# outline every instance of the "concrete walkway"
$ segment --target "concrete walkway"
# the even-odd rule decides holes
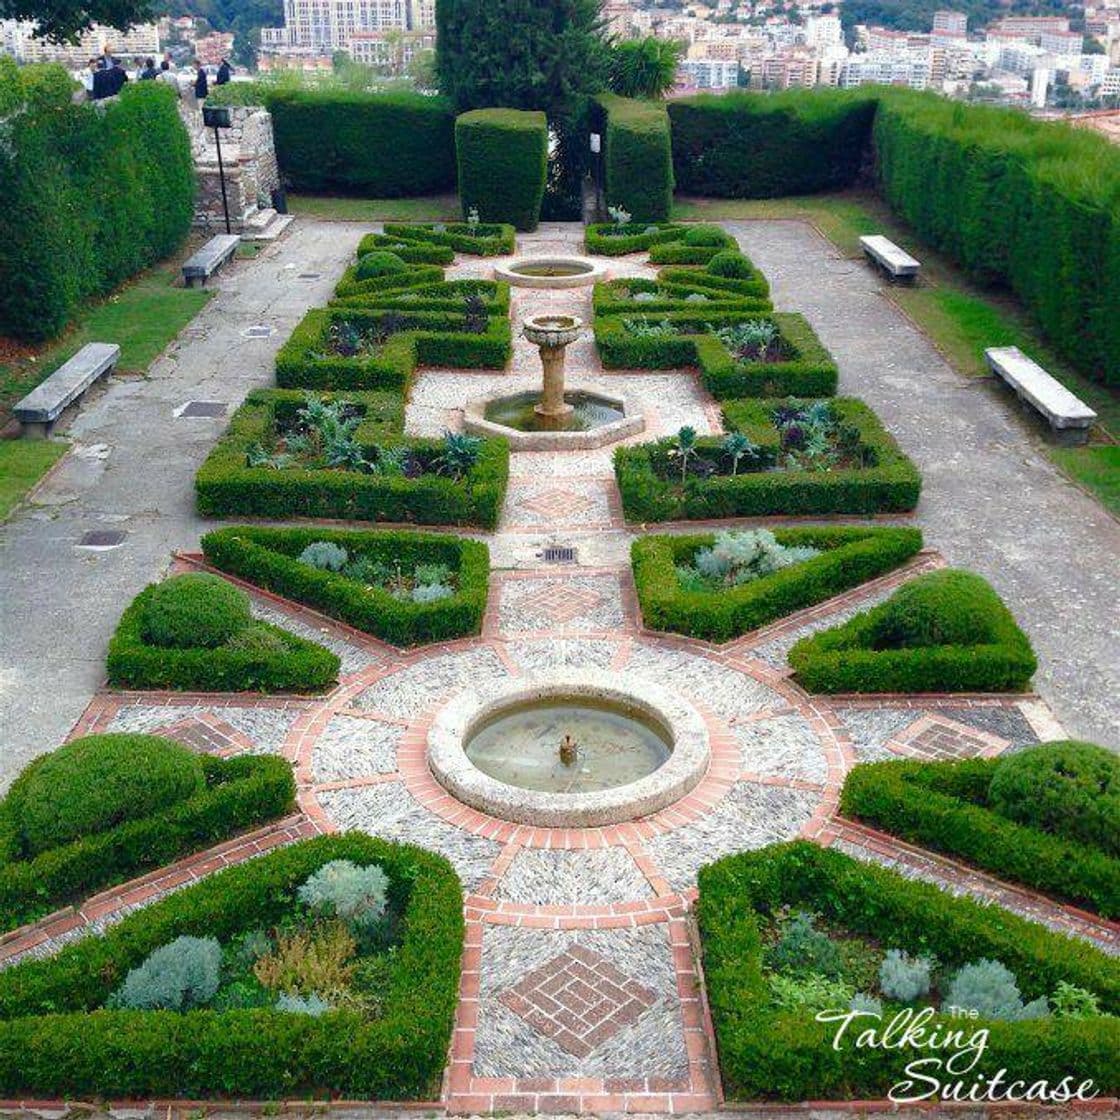
[[[1120,749],[1120,524],[1070,482],[1045,457],[1037,434],[1011,395],[1000,390],[993,381],[967,378],[951,368],[923,333],[883,293],[883,283],[864,263],[842,258],[831,244],[805,223],[764,221],[725,224],[769,279],[777,307],[804,313],[840,365],[840,392],[862,397],[873,407],[922,471],[925,486],[917,517],[927,541],[953,564],[978,570],[1001,592],[1032,640],[1041,662],[1035,682],[1069,733]]]
[[[367,226],[298,221],[283,240],[254,259],[232,263],[212,283],[218,294],[142,378],[120,378],[83,404],[68,432],[75,449],[36,496],[37,501],[0,528],[0,768],[0,791],[32,757],[58,746],[104,678],[104,649],[120,615],[133,596],[168,567],[171,549],[194,547],[209,526],[194,514],[193,475],[229,419],[177,419],[174,411],[191,399],[225,402],[230,414],[251,388],[272,384],[273,355],[309,307],[325,304]],[[128,534],[122,547],[100,554],[75,547],[83,532],[98,529],[124,529]],[[253,325],[273,328],[268,338],[247,337]]]

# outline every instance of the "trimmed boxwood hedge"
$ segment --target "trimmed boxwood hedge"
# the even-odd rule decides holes
[[[774,530],[781,545],[815,547],[822,553],[818,556],[747,583],[714,591],[689,591],[682,589],[675,567],[690,563],[698,551],[713,544],[714,534],[678,536],[656,535],[640,537],[631,546],[631,562],[644,625],[653,630],[674,632],[713,642],[725,642],[791,613],[823,601],[902,565],[922,547],[921,531],[911,528],[819,527]]]
[[[272,116],[277,159],[284,178],[293,190],[311,193],[341,193],[387,198],[432,194],[454,189],[453,109],[446,99],[409,92],[372,93],[334,88],[273,92],[265,99]]]
[[[456,1009],[464,932],[461,883],[446,859],[432,852],[351,832],[303,841],[226,870],[128,916],[103,935],[86,938],[47,960],[28,960],[0,973],[0,1094],[7,1097],[145,1099],[232,1097],[258,1099],[327,1095],[349,1099],[434,1099],[438,1094]],[[190,1012],[97,1010],[133,968],[157,948],[183,935],[229,938],[245,931],[276,926],[295,905],[297,888],[324,863],[342,859],[383,868],[390,880],[390,895],[403,910],[399,945],[384,957],[385,995],[382,1011],[376,1018],[341,1009],[316,1016],[264,1009]]]
[[[361,294],[372,295],[398,295],[416,288],[424,287],[445,281],[443,268],[436,265],[418,264],[413,263],[407,272],[362,278],[358,276],[356,263],[345,270],[335,290],[335,296],[341,297]],[[359,254],[358,263],[364,257],[370,254]],[[379,249],[372,252],[388,251]]]
[[[724,95],[703,94],[669,102],[675,175],[678,190],[684,194],[731,198],[762,198],[838,189],[852,185],[860,172],[879,95],[864,91],[791,91],[775,93],[734,92]]]
[[[648,312],[640,303],[626,314],[599,316],[594,320],[594,335],[601,359],[606,368],[636,368],[669,369],[700,365],[698,342],[710,336],[712,329],[759,319],[778,319],[766,307],[731,309],[709,309],[704,305],[687,306],[685,310],[663,312]],[[668,322],[681,333],[657,337],[648,337],[631,334],[623,324],[624,319],[645,322],[655,325]],[[812,333],[806,323],[800,334]]]
[[[657,244],[650,248],[650,264],[676,266],[697,266],[706,265],[718,254],[737,247],[737,241],[729,234],[724,234],[724,238],[716,245],[694,245],[682,240]]]
[[[512,335],[507,315],[489,316],[485,333],[475,334],[462,330],[463,312],[393,310],[392,316],[407,323],[407,328],[391,336],[374,355],[349,357],[324,354],[331,324],[345,322],[376,327],[386,318],[387,310],[355,305],[332,306],[310,310],[277,354],[275,361],[277,385],[282,388],[323,389],[396,389],[406,393],[417,364],[446,367],[505,368],[512,353]]]
[[[489,551],[485,543],[451,536],[401,531],[370,531],[236,526],[212,531],[202,538],[203,552],[211,565],[280,595],[312,607],[336,619],[402,647],[478,634],[486,607],[489,572]],[[406,569],[418,564],[445,564],[457,575],[458,586],[454,596],[426,604],[400,600],[380,589],[368,587],[339,573],[318,569],[299,562],[298,557],[308,544],[324,540],[343,546],[352,555],[356,553],[389,563],[399,561]]]
[[[999,960],[1015,974],[1026,1001],[1053,992],[1061,980],[1097,993],[1103,1012],[1120,1013],[1120,972],[1114,959],[1081,940],[1057,934],[995,906],[984,905],[802,840],[727,857],[700,870],[697,914],[701,932],[706,988],[715,1030],[724,1089],[729,1100],[812,1101],[883,1098],[918,1054],[912,1047],[853,1047],[851,1030],[838,1050],[832,1044],[838,1025],[815,1022],[813,1011],[774,1011],[763,967],[762,921],[782,907],[813,912],[851,932],[916,955],[933,955],[943,967],[956,968],[983,958]],[[1028,1082],[1092,1079],[1101,1097],[1120,1092],[1120,1018],[1056,1019],[982,1023],[989,1032],[982,1070],[964,1076],[965,1081],[1006,1068],[1010,1079]]]
[[[548,171],[548,124],[544,112],[502,108],[486,108],[465,112],[455,119],[455,137],[459,193],[465,218],[473,208],[484,223],[511,223],[517,230],[530,231],[538,227]]]
[[[501,439],[484,439],[479,461],[462,482],[443,475],[426,474],[414,479],[385,477],[342,470],[278,470],[246,466],[247,449],[254,443],[269,444],[279,417],[294,415],[306,399],[306,392],[258,389],[249,395],[195,477],[198,512],[205,516],[254,516],[284,519],[307,517],[442,525],[469,524],[492,529],[496,523],[508,480],[509,445]],[[399,435],[404,402],[398,394],[349,392],[323,395],[326,400],[338,395],[366,411],[356,436],[363,445],[405,443],[421,452],[438,450],[438,439],[404,439]]]
[[[765,280],[759,276],[748,291],[738,292],[642,278],[622,278],[595,284],[593,292],[593,311],[595,316],[644,315],[667,311],[682,311],[695,315],[699,309],[715,313],[730,311],[764,312],[769,313],[772,309]],[[620,293],[653,293],[656,298],[638,302]],[[689,301],[687,297],[698,293],[706,297],[704,302]]]
[[[348,284],[346,279],[353,274],[348,269],[336,290],[336,297],[330,302],[333,307],[372,307],[408,311],[433,311],[464,312],[464,302],[468,295],[477,294],[481,297],[488,314],[504,317],[508,316],[510,305],[510,285],[505,282],[468,279],[441,281],[424,286],[411,287],[403,290],[362,291],[364,280]]]
[[[773,319],[790,356],[777,362],[739,362],[717,336],[710,335],[697,338],[696,351],[704,385],[718,401],[747,397],[821,397],[835,394],[838,381],[838,367],[803,315],[793,313],[775,313],[756,317]]]
[[[340,666],[339,656],[322,646],[264,622],[253,624],[277,635],[287,648],[283,653],[227,648],[168,648],[149,644],[143,639],[142,624],[146,603],[159,584],[151,584],[126,609],[108,646],[107,671],[110,686],[132,689],[166,689],[206,692],[240,691],[317,693],[326,690],[336,682]]]
[[[206,756],[200,759],[206,786],[193,796],[155,812],[45,850],[31,858],[20,858],[8,842],[0,846],[0,933],[41,917],[64,904],[70,903],[284,815],[294,805],[295,787],[290,765],[283,759],[267,756],[224,759]],[[0,802],[0,835],[7,831],[10,816],[6,802]]]
[[[364,236],[359,243],[356,254],[359,258],[372,252],[391,251],[408,263],[446,266],[453,263],[455,254],[452,247],[420,241],[407,241],[384,234],[372,233]]]
[[[128,278],[176,250],[189,233],[194,213],[195,177],[189,136],[179,115],[175,94],[162,82],[130,82],[116,99],[96,103],[73,101],[74,82],[60,64],[19,65],[5,55],[0,58],[4,154],[0,155],[0,278],[0,334],[39,342],[57,336],[77,314],[84,300],[111,292]]]
[[[515,251],[516,235],[512,223],[481,223],[476,229],[467,223],[385,223],[383,228],[386,235],[409,242],[431,244],[449,247],[456,252],[473,255],[488,256],[509,255]]]
[[[645,251],[658,243],[678,241],[687,227],[680,224],[667,222],[655,223],[637,222],[625,227],[625,233],[614,233],[618,228],[614,222],[588,224],[585,230],[585,247],[589,253],[606,256],[619,256]]]
[[[843,422],[859,427],[862,442],[873,449],[879,461],[874,467],[828,471],[766,471],[705,479],[689,476],[684,486],[663,477],[653,469],[655,459],[666,461],[673,439],[620,447],[614,453],[614,468],[627,521],[635,522],[758,516],[775,514],[796,515],[847,513],[907,512],[917,506],[921,485],[920,475],[867,405],[857,399],[837,397],[831,403]],[[723,409],[730,429],[743,431],[759,446],[776,445],[777,433],[770,418],[774,408],[789,401],[757,399],[728,402]],[[696,442],[701,449],[715,450],[720,442],[719,437],[703,437]]]
[[[839,804],[842,813],[913,843],[945,853],[998,876],[1093,910],[1106,918],[1120,917],[1120,861],[1101,849],[1017,823],[994,811],[989,805],[988,788],[1001,759],[981,758],[954,762],[889,761],[858,765],[847,775]]]
[[[619,206],[631,214],[635,223],[668,220],[672,208],[674,183],[669,118],[663,103],[630,99],[606,93],[597,99],[599,128],[602,134],[605,196],[609,205]]]
[[[1031,644],[993,588],[972,573],[944,570],[918,577],[885,602],[839,626],[801,638],[789,652],[789,662],[802,686],[812,692],[913,692],[1014,691],[1026,689],[1037,666]],[[881,623],[895,614],[894,600],[901,595],[911,596],[920,583],[930,587],[935,580],[944,585],[941,610],[953,613],[945,621],[963,633],[981,616],[990,633],[968,643],[926,644],[873,648]]]

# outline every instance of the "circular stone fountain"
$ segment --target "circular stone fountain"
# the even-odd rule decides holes
[[[538,347],[542,366],[542,386],[540,392],[526,391],[513,394],[493,394],[468,404],[464,411],[464,428],[477,435],[505,437],[513,450],[591,450],[644,430],[644,417],[635,411],[626,398],[593,386],[565,386],[566,348],[579,338],[583,325],[579,317],[557,314],[530,316],[523,323],[523,336]]]
[[[505,264],[495,265],[494,271],[495,279],[507,282],[514,286],[541,289],[565,289],[586,286],[607,278],[608,274],[606,268],[592,259],[574,256],[535,256],[515,259]]]
[[[588,827],[620,822],[653,813],[688,793],[702,778],[709,760],[708,734],[699,713],[679,697],[643,679],[616,673],[606,685],[602,674],[575,670],[551,675],[547,680],[520,681],[483,692],[471,690],[457,696],[437,715],[429,734],[429,764],[435,776],[454,796],[474,808],[508,820],[547,827]]]

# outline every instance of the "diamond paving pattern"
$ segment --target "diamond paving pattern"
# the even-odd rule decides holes
[[[931,761],[956,760],[997,754],[1010,745],[1008,741],[991,734],[977,730],[938,715],[926,715],[897,735],[891,745],[899,753],[903,753],[910,757]]]
[[[625,974],[603,956],[578,945],[573,945],[550,961],[529,973],[500,997],[501,1002],[536,1030],[576,1057],[586,1057],[596,1048],[636,1022],[657,1001],[656,993]]]
[[[549,489],[540,491],[518,503],[522,508],[544,517],[559,518],[591,510],[593,504],[588,498],[569,490]]]
[[[601,596],[585,588],[566,586],[563,582],[558,581],[549,584],[525,597],[521,605],[522,609],[535,614],[543,614],[555,622],[564,623],[586,614],[602,602]]]
[[[193,715],[166,727],[158,729],[155,733],[175,740],[200,753],[216,754],[236,752],[251,748],[252,744],[245,736],[220,718],[208,714],[204,717]]]

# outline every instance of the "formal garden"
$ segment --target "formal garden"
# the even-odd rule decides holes
[[[991,446],[971,443],[904,375],[933,379],[932,358],[914,367],[858,363],[875,324],[924,340],[879,288],[870,265],[845,260],[837,305],[819,301],[836,260],[785,259],[788,233],[674,213],[673,186],[714,200],[801,194],[850,186],[873,158],[881,193],[929,244],[1016,292],[1055,348],[1103,386],[1115,381],[1119,175],[1086,138],[894,91],[688,98],[667,103],[592,89],[527,93],[517,67],[480,75],[477,39],[510,34],[505,4],[440,0],[441,97],[237,86],[227,98],[267,104],[288,182],[304,191],[406,199],[457,188],[460,213],[442,219],[333,224],[302,218],[261,260],[235,262],[216,274],[214,303],[197,321],[216,333],[208,388],[229,403],[200,429],[166,508],[190,507],[157,527],[159,565],[109,579],[112,551],[92,555],[111,620],[105,643],[89,642],[101,682],[62,742],[45,744],[9,772],[0,802],[0,1107],[76,1100],[173,1110],[397,1107],[434,1113],[714,1113],[724,1105],[1109,1107],[1120,1096],[1120,758],[1113,743],[1076,738],[1025,567],[1058,571],[1066,493],[1036,505],[983,491],[977,506],[945,506],[949,473],[970,478],[1006,452],[1021,465],[1040,437],[1004,398],[974,394]],[[27,290],[0,294],[0,324],[12,334],[56,333],[94,290],[111,291],[127,262],[73,279],[68,255],[38,250],[55,320],[36,316]],[[283,271],[282,331],[256,351],[245,332],[268,318],[237,304]],[[172,126],[161,90],[134,90],[106,113],[138,131]],[[143,454],[96,485],[142,489],[166,437],[136,429]],[[168,382],[119,380],[79,408],[72,433],[120,398],[163,391]],[[167,252],[150,216],[129,268]],[[212,339],[182,336],[169,379]],[[1044,510],[1056,519],[1041,550],[1024,527]],[[1011,542],[1003,567],[975,545],[976,535]],[[0,263],[32,267],[25,247],[0,240]],[[24,177],[9,192],[29,213],[40,204]],[[605,211],[575,218],[586,181]],[[172,183],[131,183],[135,208]],[[546,28],[518,29],[542,53],[554,49]],[[572,56],[563,65],[594,73],[597,54]],[[562,4],[573,27],[596,5]],[[34,113],[62,98],[45,80]]]

